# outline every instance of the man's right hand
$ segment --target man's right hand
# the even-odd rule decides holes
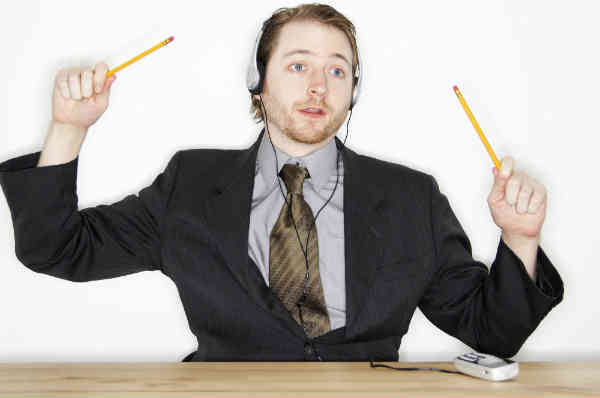
[[[108,107],[110,88],[116,77],[116,74],[106,79],[108,68],[107,63],[99,62],[93,67],[60,69],[56,76],[53,90],[52,107],[52,117],[53,121],[87,130],[91,125],[95,123]]]

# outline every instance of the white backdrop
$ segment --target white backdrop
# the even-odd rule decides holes
[[[565,282],[565,300],[550,312],[514,358],[521,361],[580,359],[600,359],[600,347],[595,338],[600,332],[596,280],[600,275],[592,254],[600,243],[597,233],[598,166],[594,166],[599,139],[598,104],[600,57],[597,50],[599,3],[595,1],[436,1],[410,2],[330,2],[356,24],[365,71],[362,94],[350,121],[347,146],[360,153],[407,165],[434,175],[471,240],[474,257],[490,266],[494,258],[500,234],[489,213],[486,200],[493,181],[491,161],[451,88],[457,83],[499,158],[511,154],[517,166],[547,186],[548,208],[541,244]],[[15,2],[0,17],[0,32],[3,39],[0,69],[0,161],[42,149],[51,116],[51,91],[55,74],[61,67],[93,65],[103,59],[111,69],[174,34],[174,42],[119,72],[112,89],[109,109],[89,131],[80,154],[77,185],[80,209],[114,202],[149,185],[177,150],[191,148],[244,148],[252,144],[261,128],[249,118],[249,97],[245,85],[245,69],[259,24],[278,7],[298,5],[290,1],[212,2],[207,6],[184,1],[106,1]],[[15,256],[13,226],[5,196],[0,201],[0,361],[179,361],[196,347],[196,339],[189,329],[175,284],[160,272],[143,272],[112,279],[78,284],[30,271]],[[399,351],[401,361],[449,361],[470,348],[436,328],[417,310]],[[345,124],[337,135],[344,140]]]

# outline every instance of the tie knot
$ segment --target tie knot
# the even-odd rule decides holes
[[[302,194],[303,183],[306,178],[311,178],[306,168],[291,164],[285,164],[282,168],[279,174],[284,181],[287,188],[288,193],[293,193]]]

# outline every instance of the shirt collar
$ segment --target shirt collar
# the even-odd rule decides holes
[[[256,173],[261,175],[267,187],[277,183],[277,176],[275,172],[275,155],[273,151],[273,146],[277,154],[278,167],[277,174],[285,164],[294,164],[299,163],[300,167],[305,167],[309,170],[310,177],[305,180],[312,185],[317,190],[323,187],[328,180],[330,176],[336,173],[337,149],[335,143],[335,139],[331,139],[324,147],[307,155],[298,157],[293,157],[272,145],[268,134],[265,131],[258,151],[256,163]]]

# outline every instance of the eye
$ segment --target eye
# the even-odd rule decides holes
[[[338,77],[344,77],[345,74],[343,69],[339,68],[334,68],[333,70],[333,74]]]
[[[298,66],[302,68],[305,66],[303,64],[295,63],[297,64],[292,64],[291,66],[292,70],[299,72],[302,70],[296,67],[298,67]]]

